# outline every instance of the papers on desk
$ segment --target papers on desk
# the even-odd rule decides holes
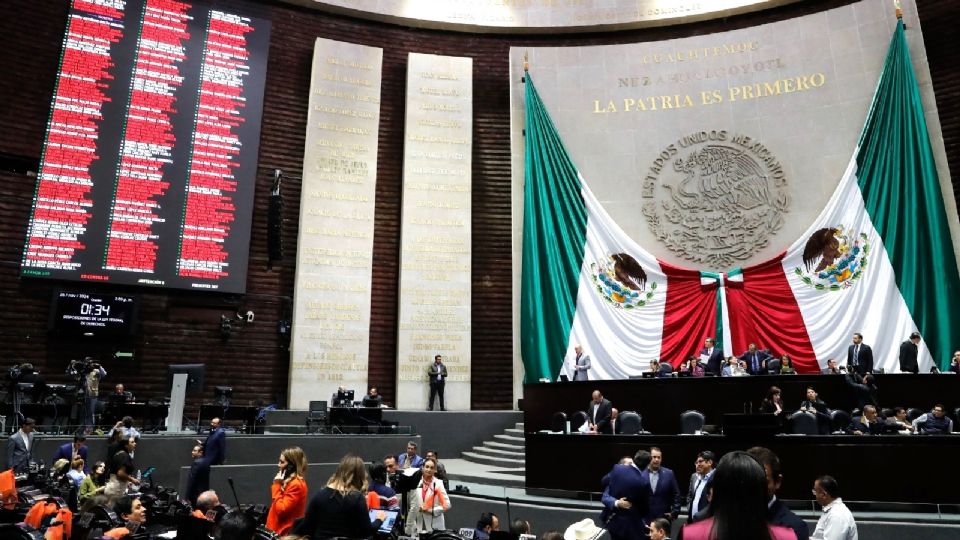
[[[708,354],[701,354],[699,357],[701,363],[706,363],[709,361],[710,357]]]

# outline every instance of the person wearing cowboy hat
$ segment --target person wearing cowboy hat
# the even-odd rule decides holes
[[[586,518],[578,522],[571,524],[565,531],[563,535],[563,540],[596,540],[602,536],[606,529],[597,526],[591,518]]]

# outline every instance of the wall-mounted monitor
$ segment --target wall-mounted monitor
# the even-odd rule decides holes
[[[222,8],[191,1],[173,2],[74,0],[69,13],[21,266],[24,277],[242,293],[245,289],[270,26],[269,21],[245,16],[224,3]]]

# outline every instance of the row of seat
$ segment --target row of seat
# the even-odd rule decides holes
[[[823,425],[816,415],[801,411],[796,411],[787,417],[789,430],[793,433],[811,435],[823,434],[827,426]],[[585,411],[576,411],[569,416],[564,412],[557,411],[551,418],[550,430],[554,432],[565,432],[569,426],[569,432],[577,432],[589,420]],[[688,410],[680,414],[680,434],[693,434],[701,432],[705,426],[706,418],[702,412],[695,410]],[[851,413],[841,409],[829,410],[829,433],[843,431],[849,426],[853,418],[859,417],[862,413],[860,409],[854,409]],[[642,426],[642,415],[634,411],[624,411],[619,414],[617,421],[620,425],[622,434],[636,434],[647,433]],[[907,413],[908,420],[917,427],[917,421],[922,421],[926,412],[918,408],[908,408]],[[879,414],[881,420],[892,417],[894,413],[893,408],[883,408]],[[954,423],[960,423],[960,406],[954,412]]]

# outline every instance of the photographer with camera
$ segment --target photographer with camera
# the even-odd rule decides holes
[[[99,383],[107,374],[105,369],[91,357],[87,357],[82,360],[71,360],[66,373],[75,380],[84,397],[83,417],[82,422],[84,433],[89,435],[96,426],[95,416],[99,392]]]

